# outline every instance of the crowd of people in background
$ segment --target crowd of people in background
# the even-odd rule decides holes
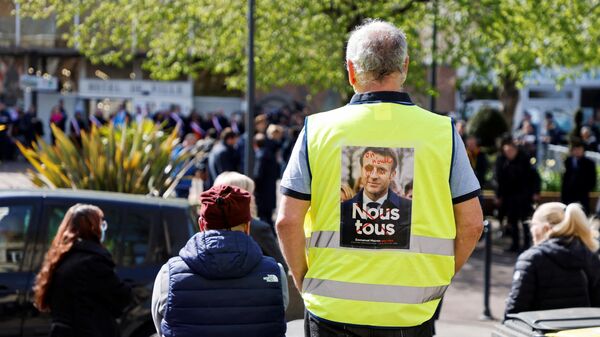
[[[201,141],[205,144],[210,144],[207,149],[209,153],[201,162],[189,171],[181,181],[177,196],[183,198],[188,197],[189,187],[193,181],[190,177],[200,178],[202,182],[202,190],[207,190],[213,185],[216,178],[224,172],[243,172],[246,166],[244,153],[247,142],[251,142],[254,153],[254,165],[249,171],[256,186],[254,193],[256,200],[257,218],[273,226],[273,213],[276,208],[277,183],[286,165],[303,124],[303,115],[300,111],[292,113],[285,109],[277,109],[257,115],[254,120],[254,134],[250,137],[247,133],[240,114],[234,114],[231,118],[227,118],[222,114],[213,114],[206,117],[192,112],[189,119],[183,121],[186,132],[185,138],[191,141]]]
[[[595,191],[597,178],[596,163],[584,155],[586,151],[599,152],[597,139],[600,135],[600,112],[585,121],[581,108],[574,113],[572,130],[566,132],[559,127],[552,113],[545,113],[541,128],[533,122],[531,114],[527,113],[512,134],[508,133],[498,140],[498,152],[489,156],[484,153],[476,137],[467,133],[465,121],[460,120],[456,122],[456,130],[463,138],[472,167],[482,187],[492,187],[495,193],[494,207],[497,211],[497,216],[502,224],[506,219],[506,224],[503,228],[503,234],[511,238],[510,252],[518,252],[528,249],[532,242],[528,220],[531,216],[536,204],[540,202],[541,181],[539,171],[540,162],[536,159],[547,159],[549,145],[568,145],[569,150],[562,164],[560,199],[565,204],[580,203],[587,215],[596,212],[590,204],[590,192]],[[496,159],[494,163],[490,164],[488,158]],[[487,174],[490,167],[492,175]]]
[[[256,184],[257,217],[273,226],[272,216],[276,206],[276,183],[279,179],[289,157],[304,122],[305,112],[286,108],[274,108],[258,114],[254,120],[254,134],[250,136],[246,133],[242,111],[228,115],[221,111],[202,113],[193,110],[185,117],[178,105],[173,105],[167,110],[148,115],[143,114],[140,109],[132,113],[128,111],[124,102],[113,114],[107,115],[104,110],[98,109],[86,116],[80,111],[76,111],[71,115],[66,111],[63,100],[59,100],[58,104],[52,107],[47,125],[51,125],[63,131],[76,144],[80,146],[82,132],[90,130],[92,126],[100,127],[109,123],[119,126],[146,120],[162,125],[164,130],[171,131],[177,126],[181,142],[171,156],[176,157],[184,148],[193,146],[201,140],[209,154],[185,173],[176,189],[177,197],[187,198],[194,181],[201,181],[201,186],[197,186],[195,196],[212,186],[217,176],[224,172],[244,172],[245,165],[244,150],[247,142],[251,142],[255,156],[254,165],[250,172]],[[0,102],[0,160],[14,160],[18,157],[17,141],[27,146],[45,134],[44,123],[37,117],[36,110],[33,104],[25,113],[18,108],[8,108]],[[51,130],[45,130],[50,133],[51,143],[55,143],[55,137]]]
[[[495,215],[500,222],[503,236],[510,238],[509,252],[519,252],[513,276],[511,290],[506,302],[505,319],[509,319],[508,315],[527,311],[557,309],[573,307],[598,307],[600,303],[600,293],[596,290],[600,282],[597,231],[587,216],[599,213],[590,206],[590,192],[595,191],[597,179],[596,162],[586,156],[586,151],[599,153],[600,125],[600,110],[585,122],[583,112],[580,108],[574,114],[572,130],[567,131],[560,128],[552,113],[546,112],[541,126],[535,125],[530,114],[526,113],[513,134],[505,134],[498,142],[498,153],[485,154],[477,138],[467,133],[466,122],[459,120],[456,124],[457,131],[463,138],[471,165],[481,186],[493,187]],[[567,145],[569,149],[563,162],[560,185],[560,202],[543,202],[541,195],[540,167],[549,156],[550,145]],[[492,166],[492,178],[487,173]],[[496,160],[491,166],[489,159]]]
[[[305,112],[281,108],[259,113],[254,120],[254,133],[251,138],[247,135],[242,111],[228,115],[221,111],[202,113],[193,110],[185,117],[178,105],[173,105],[168,109],[147,116],[139,109],[131,113],[123,102],[116,111],[108,116],[104,110],[98,109],[86,116],[80,111],[76,111],[71,115],[66,111],[63,100],[59,100],[57,105],[52,107],[48,125],[53,125],[69,136],[77,144],[81,144],[81,132],[90,130],[93,125],[99,127],[111,122],[117,126],[149,119],[169,130],[178,127],[181,144],[174,150],[173,157],[177,156],[183,148],[193,146],[199,141],[203,141],[209,154],[186,172],[176,189],[177,197],[187,198],[191,187],[195,183],[195,196],[211,187],[219,174],[230,171],[244,172],[245,166],[244,150],[247,142],[252,142],[255,158],[254,166],[250,171],[256,186],[257,217],[272,225],[272,215],[276,207],[276,185],[286,164],[303,124]],[[526,220],[531,214],[535,203],[539,201],[540,179],[534,158],[538,158],[539,146],[544,157],[549,145],[570,145],[569,157],[564,161],[564,172],[561,185],[561,200],[566,203],[580,202],[588,214],[594,211],[590,207],[589,193],[596,187],[596,164],[585,156],[585,151],[598,152],[600,135],[600,114],[596,113],[585,121],[583,112],[580,108],[574,113],[573,128],[569,131],[562,130],[551,112],[546,112],[540,126],[535,124],[527,111],[513,133],[499,140],[499,151],[493,164],[488,161],[490,157],[482,150],[476,137],[467,133],[465,120],[458,120],[455,124],[456,130],[463,138],[471,164],[481,185],[494,187],[495,193],[495,204],[500,219],[508,219],[504,232],[512,238],[511,251],[519,251],[528,247],[529,235]],[[17,141],[27,145],[49,132],[51,141],[55,142],[54,136],[50,130],[44,130],[44,123],[38,118],[36,108],[33,104],[26,110],[7,106],[0,101],[0,160],[13,160],[19,155],[15,145]],[[489,179],[489,170],[493,172],[493,179]]]
[[[31,144],[36,138],[44,135],[44,127],[42,122],[37,116],[36,107],[32,105],[26,110],[18,108],[9,108],[5,103],[0,100],[0,161],[7,160],[14,160],[17,155],[16,141],[26,144]]]

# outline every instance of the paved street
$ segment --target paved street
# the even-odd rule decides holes
[[[0,189],[26,189],[35,187],[31,181],[27,178],[26,173],[27,168],[30,168],[30,165],[25,162],[18,161],[14,162],[0,162]]]
[[[484,264],[483,247],[482,242],[469,262],[457,276],[445,296],[440,319],[436,325],[439,337],[453,337],[457,336],[470,337],[490,336],[493,326],[499,323],[504,311],[504,302],[510,290],[513,268],[516,255],[510,255],[503,253],[499,247],[494,247],[493,256],[490,308],[495,321],[480,321],[483,311],[483,272]]]

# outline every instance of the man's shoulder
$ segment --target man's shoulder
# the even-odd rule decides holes
[[[327,118],[339,118],[339,113],[343,111],[348,109],[348,108],[353,106],[351,105],[344,105],[337,108],[330,110],[323,111],[315,113],[307,117],[308,121],[316,119]]]
[[[388,200],[398,207],[407,206],[411,206],[412,204],[412,200],[407,198],[403,197],[391,190],[388,193]]]
[[[214,144],[213,148],[211,152],[212,155],[219,156],[225,153],[227,153],[227,149],[228,150],[226,146],[220,142]]]
[[[583,161],[586,165],[595,166],[595,162],[591,159],[587,157],[582,157]]]
[[[350,199],[346,200],[342,202],[342,208],[345,209],[349,209],[351,208],[353,204],[361,202],[359,196],[361,192],[362,194],[362,190],[354,196]]]

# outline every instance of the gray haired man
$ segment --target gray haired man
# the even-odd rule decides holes
[[[469,162],[464,146],[449,118],[431,113],[414,105],[402,88],[408,72],[409,57],[404,33],[393,25],[382,21],[369,21],[354,30],[349,38],[346,57],[349,81],[355,92],[349,104],[338,109],[309,116],[295,146],[281,182],[282,198],[276,225],[282,249],[293,276],[296,287],[301,290],[307,311],[306,328],[307,336],[432,336],[432,317],[453,276],[464,264],[472,252],[482,231],[482,212],[477,198],[480,188]],[[412,182],[411,204],[405,209],[390,201],[395,194],[402,193],[401,176]],[[367,151],[360,165],[355,156],[342,156],[342,153],[363,153],[365,148],[388,148],[389,158]],[[355,185],[358,194],[340,203],[340,186]],[[396,153],[414,153],[413,160],[403,160],[396,165],[394,157]],[[367,196],[361,190],[378,190],[382,194]]]

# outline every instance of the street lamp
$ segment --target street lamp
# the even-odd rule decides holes
[[[437,31],[438,9],[438,0],[433,0],[433,6],[434,16],[432,32],[432,52],[431,50],[432,55],[430,79],[430,84],[433,90],[437,89],[436,88],[437,82],[437,62],[436,58],[437,52]],[[436,108],[436,98],[434,94],[430,95],[430,111],[435,112]]]
[[[437,63],[436,59],[437,51],[437,32],[438,10],[438,0],[416,0],[416,2],[426,3],[433,2],[433,10],[434,18],[432,26],[432,39],[431,62],[431,67],[429,76],[429,80],[431,88],[435,90],[437,83]],[[433,93],[430,97],[430,103],[429,110],[435,113],[436,105],[436,98]],[[412,1],[406,5],[402,10],[408,10],[412,6],[413,2]]]
[[[254,97],[255,89],[254,66],[254,16],[255,0],[248,0],[248,7],[247,19],[248,31],[247,51],[248,63],[247,84],[246,101],[246,105],[247,111],[245,117],[245,128],[246,136],[244,156],[244,164],[245,162],[244,173],[251,178],[254,165],[253,140],[254,132]]]

